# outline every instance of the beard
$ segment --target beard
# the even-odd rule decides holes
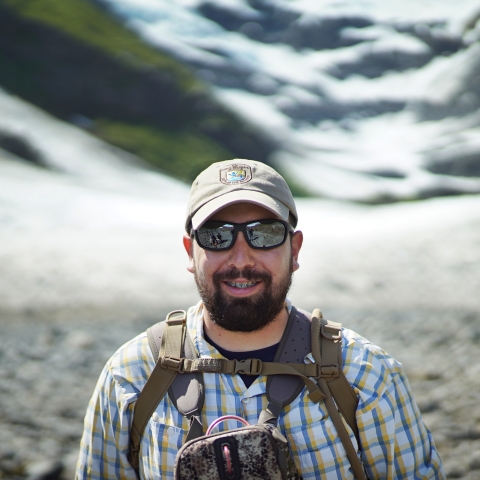
[[[206,309],[209,313],[211,320],[217,325],[229,331],[247,333],[261,330],[273,321],[284,307],[286,297],[292,283],[293,271],[293,266],[291,261],[288,271],[282,277],[278,284],[274,285],[270,273],[245,270],[232,269],[221,273],[217,272],[213,276],[213,287],[209,286],[204,276],[195,269],[194,274],[198,291]],[[248,281],[261,280],[264,284],[263,292],[244,298],[229,298],[221,288],[222,282],[235,280],[237,278],[243,278]]]

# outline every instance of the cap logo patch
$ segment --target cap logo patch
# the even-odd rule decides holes
[[[234,164],[220,170],[220,181],[225,184],[238,184],[245,183],[249,182],[252,178],[252,174],[251,167],[247,165],[243,164]]]
[[[241,165],[235,164],[228,167],[220,169],[220,181],[226,185],[235,185],[239,183],[245,183],[249,182],[252,178],[252,169],[247,165]]]

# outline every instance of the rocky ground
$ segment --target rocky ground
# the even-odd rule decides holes
[[[56,321],[41,322],[34,318],[11,318],[3,318],[0,326],[1,348],[0,389],[1,417],[0,444],[0,478],[17,479],[62,479],[73,478],[84,412],[98,375],[105,361],[119,345],[148,326],[154,319],[145,317],[134,322],[119,318],[101,321],[81,320],[64,323]],[[440,450],[449,478],[480,479],[480,405],[479,401],[480,373],[480,313],[471,311],[439,312],[409,311],[385,313],[334,311],[330,314],[361,331],[401,359],[409,376],[419,406]]]

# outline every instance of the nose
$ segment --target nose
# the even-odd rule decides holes
[[[253,268],[255,265],[255,259],[254,250],[248,244],[244,236],[243,232],[238,232],[236,240],[234,245],[229,251],[228,266],[231,268],[236,268],[240,270],[244,268]]]

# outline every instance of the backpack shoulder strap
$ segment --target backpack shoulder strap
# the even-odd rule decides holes
[[[360,445],[359,434],[355,416],[358,400],[356,394],[343,373],[342,364],[342,334],[341,325],[324,319],[320,310],[315,308],[312,315],[312,354],[316,362],[322,366],[322,374],[318,379],[318,384],[325,396],[324,401],[331,418],[344,447],[357,480],[366,480],[365,472],[362,464],[358,457],[338,411],[339,409],[355,434],[359,446]],[[330,379],[326,374],[331,371]]]
[[[302,364],[306,355],[310,352],[310,320],[298,312],[296,308],[292,307],[285,330],[274,358],[274,362],[285,363],[293,363]],[[262,411],[259,418],[258,423],[276,423],[283,407],[291,403],[300,393],[305,385],[304,381],[298,377],[290,375],[272,375],[267,378],[266,391],[268,402],[267,409]]]
[[[312,353],[316,362],[320,361],[315,357],[316,351],[319,352],[322,368],[326,370],[330,367],[338,366],[338,376],[333,375],[329,378],[325,377],[329,389],[340,411],[359,441],[359,434],[356,419],[356,411],[358,404],[358,398],[354,390],[348,381],[344,374],[342,366],[343,362],[342,353],[342,324],[324,319],[320,310],[315,308],[311,317],[320,319],[320,335],[312,339],[316,344],[317,337],[319,340],[319,346],[315,348],[312,342]]]
[[[162,341],[161,332],[157,324],[149,328],[147,332],[151,349],[154,354],[157,352],[159,357],[164,355],[163,361],[172,362],[180,361],[181,358],[194,360],[198,357],[193,343],[186,329],[186,312],[182,311],[175,311],[168,314],[167,319],[177,318],[177,321],[182,322],[181,342],[178,346],[180,332],[173,336],[173,341],[170,335],[171,331],[171,320],[165,323],[169,323],[168,335],[166,338],[164,354],[160,355],[162,351]],[[185,373],[177,376],[168,391],[171,400],[182,415],[189,418],[192,416],[199,416],[204,403],[204,396],[203,375],[199,372],[193,373]],[[188,439],[195,438],[190,428]],[[197,436],[203,435],[203,430],[202,430]]]
[[[305,311],[292,308],[288,321],[274,360],[274,362],[302,364],[305,356],[311,352],[317,364],[321,365],[322,373],[340,411],[358,439],[358,428],[356,422],[356,411],[358,403],[358,399],[353,389],[344,375],[342,367],[342,357],[341,324],[329,321],[324,319],[319,309],[314,310],[313,316],[319,318],[321,322],[319,335],[312,334],[312,315]],[[267,380],[267,396],[269,403],[267,409],[273,416],[278,417],[282,408],[292,402],[300,393],[304,386],[302,379],[291,375],[272,375]],[[275,419],[271,416],[267,417],[263,414],[260,420],[275,423]],[[329,377],[329,371],[333,372]]]
[[[190,419],[190,428],[187,439],[195,438],[204,434],[199,415],[203,406],[204,398],[203,380],[201,374],[195,373],[177,376],[178,370],[170,368],[165,368],[164,363],[168,363],[170,367],[179,362],[182,357],[191,358],[196,358],[195,349],[186,331],[186,311],[173,311],[168,314],[166,320],[155,324],[146,331],[150,348],[157,363],[145,385],[138,397],[134,408],[132,424],[130,431],[130,445],[128,457],[133,468],[138,471],[140,442],[148,421],[158,405],[167,392],[180,413]]]

